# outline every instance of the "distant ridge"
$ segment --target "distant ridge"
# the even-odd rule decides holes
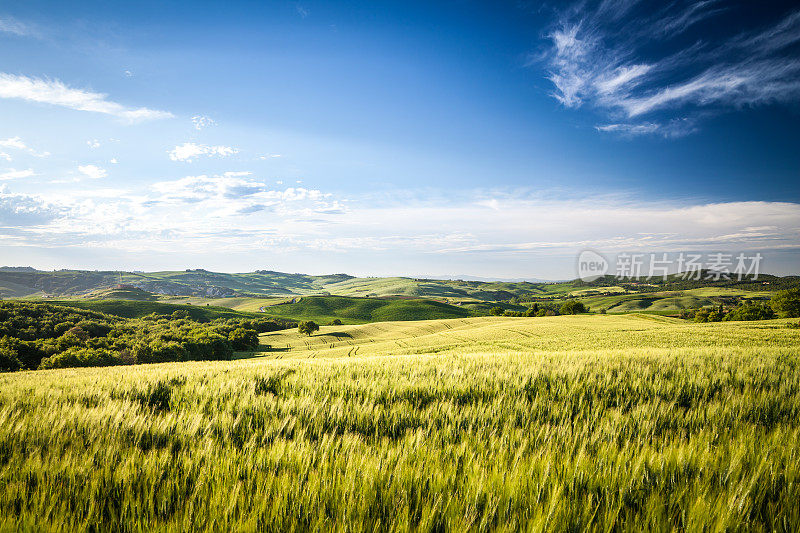
[[[0,298],[96,298],[102,293],[128,299],[147,300],[165,297],[189,297],[215,299],[233,298],[282,298],[298,296],[325,296],[329,295],[372,298],[385,297],[424,298],[445,301],[473,300],[487,302],[509,302],[560,293],[567,294],[574,290],[596,287],[623,285],[636,292],[662,290],[684,290],[701,287],[731,287],[748,290],[773,290],[798,284],[800,277],[762,275],[756,280],[686,280],[676,275],[670,275],[666,281],[622,280],[612,276],[605,276],[591,282],[577,281],[547,281],[534,278],[509,280],[461,276],[415,278],[411,277],[356,277],[346,274],[313,275],[263,270],[245,273],[214,272],[199,268],[161,272],[67,270],[43,271],[28,267],[0,267]]]

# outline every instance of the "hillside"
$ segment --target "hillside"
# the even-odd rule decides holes
[[[323,297],[308,296],[301,298],[298,302],[281,304],[263,307],[264,315],[301,320],[315,320],[322,324],[327,323],[337,318],[347,323],[358,323],[384,321],[428,320],[450,318],[461,318],[475,315],[474,313],[461,307],[430,300],[417,299],[354,298],[333,296]]]
[[[46,300],[51,304],[89,310],[126,318],[139,318],[154,313],[161,315],[169,315],[176,311],[186,311],[192,319],[202,321],[207,321],[219,318],[255,318],[264,316],[239,311],[235,311],[227,307],[184,305],[147,301],[117,300]]]
[[[460,355],[495,350],[527,352],[531,353],[560,351],[571,352],[609,350],[645,347],[649,349],[691,350],[721,345],[745,346],[760,338],[759,346],[792,349],[800,339],[800,328],[787,328],[788,320],[699,324],[673,318],[639,314],[619,316],[589,315],[533,318],[482,317],[459,319],[411,322],[389,322],[360,325],[324,326],[311,337],[302,336],[295,330],[278,331],[261,335],[263,355],[279,357],[331,357],[442,354]]]

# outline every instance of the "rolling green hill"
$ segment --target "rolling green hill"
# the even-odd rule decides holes
[[[247,318],[264,317],[264,315],[237,311],[225,307],[184,305],[164,303],[149,301],[119,300],[48,300],[49,303],[82,309],[85,309],[126,318],[137,318],[154,313],[163,315],[167,315],[179,310],[186,310],[191,318],[201,321],[206,321],[218,318]]]
[[[101,299],[156,300],[175,305],[185,303],[226,307],[238,311],[254,312],[297,297],[350,297],[360,299],[394,297],[435,300],[443,304],[460,304],[459,310],[406,303],[379,304],[349,303],[342,308],[353,307],[351,311],[340,311],[341,300],[333,300],[315,309],[307,308],[316,299],[297,307],[275,307],[275,312],[284,316],[317,318],[323,320],[338,318],[360,321],[391,319],[396,314],[404,319],[416,319],[467,316],[462,313],[485,314],[493,306],[519,311],[536,302],[559,306],[566,298],[577,298],[594,310],[614,313],[635,312],[670,314],[686,309],[719,304],[735,305],[737,300],[768,297],[771,292],[800,284],[800,277],[761,275],[758,280],[687,281],[673,275],[665,281],[641,282],[627,281],[608,276],[592,282],[575,281],[546,283],[425,279],[405,277],[375,277],[359,278],[343,274],[315,276],[263,270],[247,273],[219,273],[197,268],[180,271],[142,272],[89,271],[66,270],[46,272],[28,268],[0,267],[0,298]]]
[[[98,300],[92,299],[48,300],[49,303],[94,311],[127,318],[137,318],[154,313],[166,316],[178,310],[186,310],[193,319],[204,321],[220,318],[280,318],[298,320],[314,320],[323,324],[328,323],[337,318],[346,323],[356,324],[379,321],[395,321],[463,318],[486,313],[477,313],[468,309],[431,300],[413,299],[354,298],[332,296],[320,297],[304,297],[295,303],[287,303],[262,306],[263,312],[251,312],[234,310],[228,307],[207,305],[193,305],[135,300]]]
[[[362,323],[380,321],[397,321],[460,318],[474,316],[473,312],[464,308],[431,300],[410,299],[355,298],[334,296],[322,297],[304,297],[297,302],[275,305],[264,308],[264,315],[286,318],[313,320],[326,324],[336,318],[348,323]]]

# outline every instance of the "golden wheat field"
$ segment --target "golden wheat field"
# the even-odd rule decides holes
[[[38,531],[181,531],[202,530],[241,531],[665,531],[799,531],[800,517],[800,330],[785,320],[696,324],[663,317],[594,315],[538,318],[484,318],[324,327],[311,338],[289,331],[261,335],[262,352],[230,362],[193,362],[0,374],[0,529]]]

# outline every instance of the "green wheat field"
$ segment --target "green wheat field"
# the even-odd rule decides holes
[[[235,360],[20,372],[0,375],[0,529],[37,531],[191,531],[471,531],[800,531],[800,330],[789,320],[696,324],[665,317],[638,315],[596,315],[535,318],[488,317],[324,327],[312,337],[302,337],[294,330],[262,334],[260,351]]]

